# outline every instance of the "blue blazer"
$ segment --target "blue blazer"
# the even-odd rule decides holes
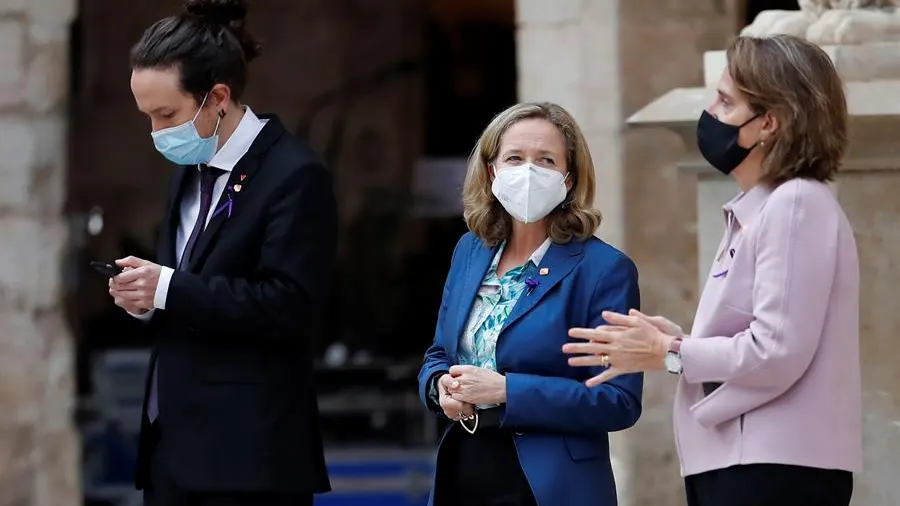
[[[637,270],[633,262],[624,254],[593,236],[587,240],[551,245],[539,267],[549,269],[532,293],[522,295],[503,327],[497,342],[496,359],[498,371],[506,376],[507,400],[501,425],[515,432],[514,440],[522,467],[539,504],[543,506],[612,506],[617,504],[615,485],[609,457],[608,433],[632,427],[640,417],[643,380],[642,374],[623,375],[599,387],[587,388],[583,381],[601,372],[602,368],[571,367],[560,347],[569,340],[567,333],[571,327],[595,327],[605,323],[600,316],[603,310],[625,312],[640,305]],[[497,250],[486,246],[471,233],[466,233],[457,244],[444,288],[433,345],[427,351],[418,378],[421,401],[431,410],[443,416],[442,410],[429,399],[428,391],[432,377],[446,371],[457,362],[457,347],[482,280]]]

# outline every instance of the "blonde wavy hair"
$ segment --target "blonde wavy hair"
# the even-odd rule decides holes
[[[566,149],[566,166],[572,186],[563,205],[557,207],[547,216],[549,235],[554,243],[566,243],[573,239],[584,240],[594,234],[601,222],[601,213],[593,207],[595,187],[594,167],[587,143],[579,127],[572,116],[559,105],[545,102],[516,104],[495,116],[482,134],[470,155],[463,190],[464,218],[469,229],[490,248],[510,238],[512,230],[512,219],[492,193],[491,165],[498,157],[503,135],[514,124],[525,119],[542,119],[554,124],[563,136]]]

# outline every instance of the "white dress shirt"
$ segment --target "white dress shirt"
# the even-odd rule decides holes
[[[253,112],[249,106],[245,106],[244,115],[235,130],[226,142],[207,164],[222,171],[213,186],[212,203],[206,218],[206,224],[208,224],[217,207],[215,203],[220,199],[234,167],[247,152],[267,121],[259,119]],[[175,265],[179,264],[192,230],[200,212],[200,177],[191,179],[190,185],[184,192],[180,203],[179,216],[175,240]],[[165,309],[169,285],[175,269],[162,266],[154,298],[154,309],[139,315],[133,315],[143,320],[149,320],[156,309]]]

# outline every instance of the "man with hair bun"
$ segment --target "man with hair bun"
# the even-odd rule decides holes
[[[116,304],[148,324],[154,341],[143,411],[136,486],[143,491],[145,506],[305,506],[313,504],[313,494],[330,490],[319,428],[310,339],[322,321],[335,254],[337,213],[330,175],[307,144],[289,134],[276,115],[257,115],[240,101],[247,83],[247,67],[261,49],[245,28],[246,0],[186,0],[184,12],[159,20],[146,30],[131,52],[131,87],[138,109],[150,119],[151,137],[156,149],[174,165],[155,263],[132,256],[115,261],[124,271],[109,280],[109,291]]]

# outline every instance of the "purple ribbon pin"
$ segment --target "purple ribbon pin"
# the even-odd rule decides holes
[[[528,276],[530,277],[526,278],[525,283],[528,286],[526,294],[530,295],[533,291],[536,288],[540,285],[540,281],[537,280],[532,277]]]
[[[210,220],[214,218],[223,212],[227,212],[226,219],[230,218],[232,213],[233,203],[231,191],[231,188],[227,188],[226,198],[225,202],[215,210]]]

